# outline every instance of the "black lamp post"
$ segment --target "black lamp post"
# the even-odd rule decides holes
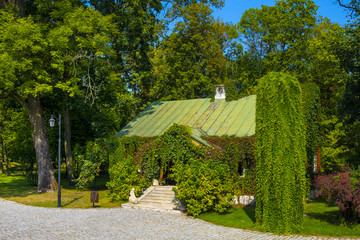
[[[61,207],[61,187],[60,183],[61,169],[61,116],[59,113],[59,118],[56,120],[58,120],[59,130],[58,148],[58,200],[57,207]],[[52,129],[55,125],[55,120],[53,115],[52,114],[50,121],[49,119],[50,126]]]

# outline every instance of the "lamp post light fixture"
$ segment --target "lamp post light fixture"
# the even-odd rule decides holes
[[[61,116],[60,113],[58,119],[59,131],[58,148],[58,200],[57,207],[61,207],[61,187],[60,183],[61,169]],[[49,119],[50,126],[52,129],[55,125],[55,119],[54,115],[52,115],[50,121]]]

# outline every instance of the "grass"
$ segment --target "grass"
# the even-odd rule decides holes
[[[41,193],[37,192],[37,188],[29,185],[24,177],[20,174],[15,173],[10,176],[6,176],[5,174],[0,175],[0,198],[28,205],[46,207],[56,207],[58,194],[57,191],[53,193]],[[96,178],[96,184],[89,189],[83,190],[78,190],[73,186],[69,186],[68,181],[62,178],[61,187],[61,203],[63,208],[91,208],[94,206],[90,201],[90,193],[94,190],[99,191],[99,203],[95,203],[95,207],[100,208],[108,208],[119,207],[124,202],[112,202],[108,196],[109,190],[106,189],[105,184],[108,180],[108,176],[101,176]]]
[[[355,238],[360,236],[360,225],[345,226],[340,223],[339,212],[337,206],[328,206],[325,202],[319,201],[312,201],[307,204],[305,208],[304,224],[304,228],[300,235],[324,236],[341,237],[353,237]],[[224,214],[210,213],[205,213],[200,215],[199,218],[206,221],[219,225],[237,228],[255,230],[259,230],[255,223],[255,208],[248,208],[234,207],[229,212]]]

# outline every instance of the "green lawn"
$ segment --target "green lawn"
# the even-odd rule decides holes
[[[339,212],[337,206],[328,206],[325,202],[319,201],[313,201],[306,205],[304,220],[304,228],[300,235],[317,235],[338,237],[338,236],[355,238],[360,237],[360,225],[352,226],[342,226],[339,220]],[[206,221],[219,225],[237,228],[246,229],[257,230],[255,223],[255,208],[248,208],[234,207],[227,214],[207,213],[201,214],[199,218]]]
[[[0,177],[0,198],[34,206],[49,207],[57,207],[57,198],[58,194],[57,192],[51,193],[38,193],[37,188],[29,185],[21,174],[12,174],[10,177],[3,174]],[[73,186],[69,186],[67,180],[62,180],[61,199],[63,209],[64,208],[89,208],[94,207],[90,201],[90,193],[94,190],[99,191],[99,203],[95,203],[95,207],[104,208],[120,207],[122,202],[112,202],[108,196],[109,190],[106,189],[105,184],[107,180],[107,176],[100,176],[102,177],[97,177],[96,184],[89,189],[85,190],[78,190]]]

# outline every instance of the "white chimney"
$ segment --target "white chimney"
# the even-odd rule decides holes
[[[215,99],[226,99],[226,96],[225,89],[224,85],[215,85],[216,89]]]

